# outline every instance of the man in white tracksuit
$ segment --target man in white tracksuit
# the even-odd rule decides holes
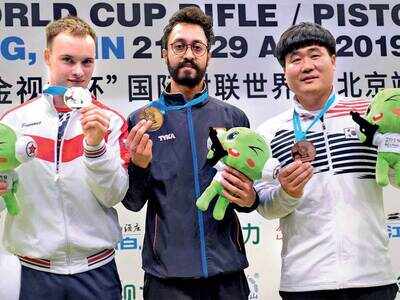
[[[260,182],[255,186],[261,201],[257,212],[269,219],[280,218],[280,225],[283,235],[282,260],[280,295],[285,300],[311,300],[340,299],[391,300],[396,297],[397,288],[388,253],[388,237],[383,206],[382,189],[376,184],[375,177],[376,148],[360,144],[355,129],[359,126],[351,120],[350,110],[364,114],[369,104],[367,100],[343,99],[335,94],[333,86],[336,59],[335,40],[329,31],[314,23],[301,23],[291,27],[282,34],[276,49],[276,55],[283,68],[288,86],[294,93],[293,108],[265,122],[257,129],[270,142],[273,156],[279,160],[282,166],[275,182]],[[301,159],[293,159],[292,150],[302,153]]]
[[[3,244],[9,252],[19,256],[22,265],[20,299],[60,300],[69,299],[103,300],[121,299],[121,285],[114,259],[114,248],[122,236],[116,210],[112,207],[123,199],[128,187],[128,178],[125,166],[129,156],[123,143],[127,133],[127,125],[124,118],[90,95],[86,89],[93,74],[95,58],[95,34],[88,24],[76,17],[66,17],[51,23],[46,27],[47,47],[44,53],[45,61],[49,68],[49,85],[38,98],[26,102],[3,114],[0,121],[13,127],[22,134],[31,136],[36,142],[38,151],[35,159],[21,165],[17,170],[19,182],[16,198],[20,207],[20,212],[17,216],[6,215]],[[74,87],[74,91],[87,91],[88,106],[73,111],[64,103],[62,94],[68,87]],[[0,181],[0,195],[5,192],[6,184]]]

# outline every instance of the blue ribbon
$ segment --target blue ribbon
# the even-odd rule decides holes
[[[293,116],[293,124],[295,137],[296,141],[306,140],[306,134],[310,129],[325,113],[334,102],[336,97],[334,93],[330,97],[325,103],[323,107],[320,112],[316,115],[310,125],[303,131],[301,128],[301,124],[300,119],[298,114],[295,109],[294,111]]]
[[[168,107],[165,103],[164,93],[156,100],[151,102],[148,106],[149,107],[154,107],[158,109],[164,114],[169,111],[172,111],[179,110],[191,107],[203,102],[204,101],[208,98],[208,93],[207,91],[183,105],[169,106]]]
[[[64,95],[68,88],[64,86],[50,86],[43,91],[43,92],[49,94],[53,95],[54,96]]]

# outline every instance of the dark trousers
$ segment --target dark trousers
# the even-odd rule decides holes
[[[247,279],[243,271],[235,272],[234,273],[222,274],[207,278],[191,279],[162,279],[151,275],[147,273],[145,274],[143,294],[145,300],[230,300],[247,300],[250,292],[247,281]]]
[[[86,272],[76,274],[68,275],[55,274],[41,271],[22,266],[21,279],[21,287],[20,300],[120,300],[122,289],[120,280],[114,259],[112,261],[100,267]]]
[[[374,287],[358,288],[354,288],[333,290],[310,291],[304,292],[286,292],[280,291],[280,295],[283,300],[394,300],[398,291],[398,287],[395,283],[390,285],[380,286]]]

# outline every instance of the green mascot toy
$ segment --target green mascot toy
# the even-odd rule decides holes
[[[374,145],[378,147],[378,155],[376,165],[376,181],[379,186],[386,186],[389,182],[389,168],[393,168],[395,173],[395,183],[400,186],[400,88],[394,88],[392,89],[384,89],[377,93],[373,99],[366,113],[366,119],[363,119],[357,112],[351,112],[352,118],[360,127],[360,140],[367,145]]]
[[[8,185],[8,190],[3,196],[3,197],[8,213],[15,216],[19,213],[19,207],[15,197],[18,185],[18,179],[17,174],[14,170],[21,164],[35,157],[37,146],[35,142],[31,137],[18,135],[12,128],[0,122],[0,181],[5,181]]]
[[[197,207],[202,211],[206,211],[212,199],[217,195],[219,195],[213,211],[213,217],[217,220],[222,220],[229,203],[229,202],[222,194],[223,187],[220,182],[223,166],[227,165],[239,171],[245,175],[250,179],[254,181],[263,177],[263,170],[267,160],[271,157],[271,152],[263,137],[248,128],[240,127],[234,127],[227,131],[210,128],[210,138],[212,142],[211,148],[207,156],[208,161],[213,165],[218,162],[216,168],[218,171],[210,184],[196,202]]]

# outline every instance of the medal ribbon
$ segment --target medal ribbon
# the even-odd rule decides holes
[[[43,91],[43,92],[54,96],[64,95],[68,88],[64,86],[50,86]]]
[[[208,93],[206,90],[206,92],[188,102],[184,105],[168,106],[165,103],[165,99],[163,94],[161,95],[159,99],[156,100],[151,102],[148,106],[149,107],[154,107],[158,109],[164,114],[169,111],[172,111],[179,110],[191,107],[196,105],[202,102],[208,98]]]
[[[295,137],[296,141],[306,140],[306,134],[310,129],[325,113],[334,102],[336,97],[334,93],[330,96],[330,97],[325,103],[323,107],[320,112],[316,115],[309,126],[303,131],[301,128],[301,124],[299,115],[296,110],[294,110],[293,117],[293,124]]]

